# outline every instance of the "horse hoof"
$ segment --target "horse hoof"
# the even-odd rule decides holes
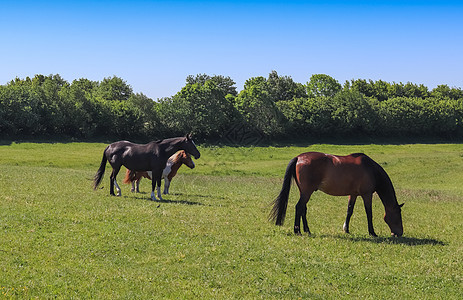
[[[349,229],[345,223],[344,223],[343,227],[343,231],[346,233],[349,233]]]

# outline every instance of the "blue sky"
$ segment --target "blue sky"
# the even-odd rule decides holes
[[[289,75],[297,82],[306,83],[312,74],[327,74],[342,82],[357,78],[423,84],[432,89],[439,84],[463,88],[463,1],[210,1],[20,1],[0,2],[0,84],[5,84],[16,77],[23,78],[37,74],[59,74],[68,81],[81,78],[98,80],[115,75],[124,79],[133,87],[134,92],[143,93],[153,99],[172,96],[183,87],[187,76],[201,73],[229,76],[236,81],[238,90],[242,89],[245,80],[257,76],[266,76],[274,69],[281,75]]]

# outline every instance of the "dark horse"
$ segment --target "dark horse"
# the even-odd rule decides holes
[[[116,177],[122,165],[131,170],[136,171],[151,171],[153,176],[152,185],[151,199],[156,200],[154,192],[156,185],[159,199],[162,200],[160,189],[161,185],[162,172],[166,165],[168,159],[175,153],[180,150],[184,150],[188,153],[192,155],[197,159],[200,157],[200,153],[197,149],[190,135],[186,135],[188,136],[172,138],[151,142],[147,144],[136,144],[126,141],[120,141],[110,144],[104,151],[100,167],[97,172],[94,178],[94,190],[98,187],[104,175],[107,160],[113,168],[110,179],[110,195],[114,195],[114,186],[115,184],[119,197],[121,193],[120,189],[116,181]]]
[[[343,156],[339,156],[315,152],[302,153],[290,161],[286,170],[282,188],[279,195],[275,200],[273,208],[270,215],[270,219],[276,221],[276,225],[282,225],[284,221],[287,207],[291,181],[294,177],[300,192],[300,199],[296,206],[296,212],[294,228],[294,232],[300,235],[300,221],[302,217],[304,231],[310,233],[306,217],[307,207],[307,202],[314,191],[319,190],[334,196],[349,196],[347,215],[343,228],[345,232],[349,234],[349,222],[352,215],[356,199],[359,195],[363,198],[368,224],[368,231],[371,236],[377,236],[374,230],[372,220],[372,194],[377,192],[385,208],[384,220],[390,228],[392,236],[401,236],[403,232],[401,209],[402,205],[398,204],[394,188],[388,175],[382,167],[365,154],[359,153]]]
[[[173,178],[177,173],[180,167],[184,164],[191,169],[195,168],[195,165],[190,155],[183,150],[176,153],[169,158],[164,169],[162,173],[162,177],[164,180],[164,194],[169,194],[169,190],[170,184]],[[152,171],[134,171],[127,169],[125,179],[124,177],[123,183],[131,183],[132,187],[130,191],[139,193],[139,185],[142,178],[144,177],[152,180]]]

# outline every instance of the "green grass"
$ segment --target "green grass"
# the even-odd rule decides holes
[[[92,191],[91,180],[99,165],[105,145],[96,143],[42,144],[13,144],[0,146],[0,298],[82,298],[105,299],[132,298],[229,299],[233,298],[294,299],[360,298],[381,299],[461,299],[463,295],[463,241],[461,237],[463,225],[463,144],[408,145],[312,145],[305,147],[200,148],[202,155],[193,171],[183,167],[171,186],[172,195],[166,196],[164,202],[149,202],[149,183],[145,180],[141,185],[142,194],[131,194],[129,186],[122,186],[122,197],[109,197],[109,163],[102,189]],[[366,218],[361,202],[357,204],[351,224],[351,234],[342,234],[342,227],[347,207],[346,197],[333,197],[316,192],[309,203],[308,216],[312,237],[291,234],[298,188],[292,187],[286,224],[280,228],[267,221],[271,202],[280,190],[284,171],[291,158],[304,151],[320,151],[338,154],[365,152],[385,168],[395,185],[400,202],[406,202],[403,210],[404,238],[390,238],[388,227],[381,218],[385,211],[378,198],[374,197],[373,218],[378,238],[368,237]]]

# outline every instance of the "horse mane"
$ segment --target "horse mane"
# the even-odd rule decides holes
[[[390,178],[386,172],[383,167],[369,157],[363,153],[364,157],[363,161],[373,169],[375,179],[376,183],[376,191],[384,205],[390,204],[394,207],[399,205],[397,199],[394,187]]]
[[[350,156],[357,157],[362,156],[366,157],[371,160],[371,158],[369,158],[366,154],[362,153],[353,153],[351,154],[350,155]]]
[[[183,150],[179,150],[181,151],[178,151],[173,155],[170,157],[169,156],[168,162],[171,162],[173,164],[177,163],[180,159],[180,158],[185,151]]]
[[[164,142],[167,141],[179,139],[178,137],[175,138],[161,139],[150,142],[152,143],[159,144]]]

